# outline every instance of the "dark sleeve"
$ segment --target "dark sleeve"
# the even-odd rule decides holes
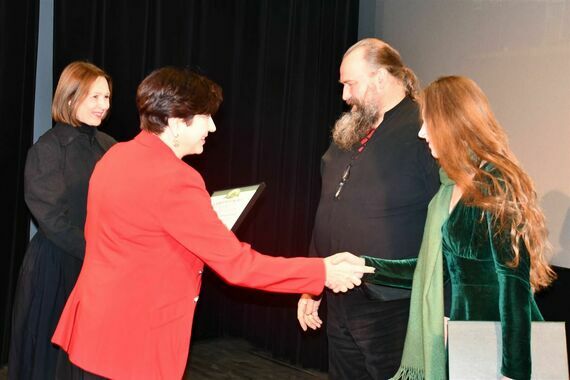
[[[412,288],[413,276],[417,262],[417,258],[390,260],[366,256],[362,256],[365,260],[366,265],[375,268],[375,272],[371,274],[366,274],[363,276],[363,280],[369,283],[400,288],[410,289]]]
[[[508,263],[512,260],[513,254],[510,237],[507,231],[501,231],[497,234],[493,232],[497,230],[496,224],[488,213],[486,213],[488,232],[494,261],[497,272],[499,288],[499,303],[500,320],[502,328],[502,362],[501,373],[505,376],[515,379],[530,379],[531,373],[531,303],[532,297],[528,256],[525,248],[521,247],[519,266],[515,268],[510,267]]]
[[[68,210],[70,206],[65,197],[66,187],[63,175],[64,157],[61,146],[55,137],[51,136],[40,141],[33,146],[28,153],[25,169],[25,185],[24,189],[26,204],[37,222],[40,231],[50,240],[62,250],[82,260],[85,252],[85,241],[82,228],[72,225],[68,217]]]

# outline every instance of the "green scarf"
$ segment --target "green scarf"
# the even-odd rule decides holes
[[[391,380],[414,380],[418,379],[441,380],[446,378],[446,355],[444,339],[444,310],[443,287],[442,226],[449,214],[449,208],[454,184],[444,171],[440,169],[441,188],[430,202],[420,250],[416,267],[414,272],[410,311],[403,356],[399,370]]]

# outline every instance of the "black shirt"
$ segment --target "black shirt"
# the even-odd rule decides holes
[[[407,97],[385,114],[383,120],[361,153],[357,155],[357,147],[350,151],[342,151],[333,142],[322,158],[321,166],[322,184],[321,197],[316,216],[310,255],[324,257],[338,252],[347,251],[357,255],[365,255],[389,259],[416,257],[419,251],[428,204],[439,187],[438,169],[426,143],[417,136],[421,125],[418,107],[414,101]],[[350,162],[350,173],[337,200],[335,196],[344,171]]]

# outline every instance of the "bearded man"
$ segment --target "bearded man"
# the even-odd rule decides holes
[[[418,82],[414,73],[404,65],[398,51],[377,38],[360,40],[345,53],[340,69],[340,81],[343,86],[343,100],[352,108],[338,119],[332,131],[332,143],[321,160],[322,190],[311,243],[311,255],[325,257],[337,252],[344,251],[387,259],[416,258],[419,251],[428,203],[439,187],[438,169],[429,152],[427,145],[418,138],[421,121],[417,102]],[[408,317],[410,291],[396,288],[365,285],[341,296],[327,291],[327,332],[329,351],[329,378],[334,379],[386,379],[395,374],[401,359]],[[321,300],[304,294],[298,303],[298,318],[302,328],[318,329],[322,323],[318,313]]]

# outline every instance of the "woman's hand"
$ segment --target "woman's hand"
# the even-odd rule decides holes
[[[374,268],[365,266],[365,260],[345,251],[328,257],[324,259],[326,274],[326,278],[325,285],[335,292],[345,292],[361,284],[361,279],[364,273],[374,273]],[[309,328],[315,330],[321,327],[322,321],[317,313],[321,302],[321,298],[314,298],[309,294],[303,294],[298,301],[297,317],[301,327],[305,331]]]
[[[373,273],[375,268],[365,266],[365,260],[348,252],[342,252],[328,257],[324,259],[326,271],[326,278],[325,285],[335,293],[341,292],[345,292],[361,284],[361,279],[364,273]]]

